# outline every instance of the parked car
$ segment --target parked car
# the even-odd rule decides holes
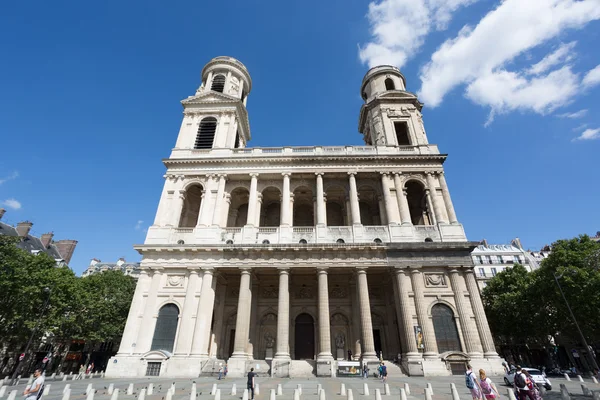
[[[543,387],[547,390],[551,390],[552,386],[550,381],[543,372],[537,369],[531,368],[521,368],[527,371],[531,376],[533,380],[538,386]],[[513,369],[504,375],[504,383],[508,386],[514,386],[514,379],[516,371],[517,370]]]

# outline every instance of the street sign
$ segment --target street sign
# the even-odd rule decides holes
[[[22,361],[25,357],[25,353],[21,353],[20,358],[19,356],[19,361]]]

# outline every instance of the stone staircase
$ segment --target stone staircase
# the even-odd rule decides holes
[[[406,376],[403,371],[399,365],[393,363],[392,361],[384,360],[385,365],[387,368],[388,373],[388,377],[402,377]]]
[[[316,373],[316,361],[312,360],[292,360],[290,364],[290,368],[289,372],[290,378],[310,378],[315,377]]]
[[[201,371],[200,375],[203,376],[216,376],[218,375],[218,371],[220,366],[225,366],[226,362],[225,360],[219,359],[208,359],[202,362]]]

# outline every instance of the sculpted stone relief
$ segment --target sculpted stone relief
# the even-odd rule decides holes
[[[182,287],[185,279],[183,275],[169,275],[167,279],[167,286],[170,287]]]
[[[347,292],[345,288],[342,288],[337,286],[332,288],[331,288],[329,292],[329,296],[330,298],[339,299],[346,298],[347,296]]]
[[[424,276],[425,282],[425,286],[428,287],[447,287],[447,284],[446,279],[444,274],[440,273],[425,273]]]
[[[313,289],[304,285],[298,289],[295,294],[295,298],[298,299],[310,299],[314,298]]]
[[[272,299],[273,298],[278,298],[278,290],[276,287],[272,286],[267,286],[269,287],[264,287],[261,294],[262,296],[262,298]]]

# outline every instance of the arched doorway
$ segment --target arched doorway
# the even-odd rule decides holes
[[[295,359],[301,360],[304,359],[314,359],[315,351],[314,328],[314,322],[312,316],[305,313],[297,315],[295,322]]]

